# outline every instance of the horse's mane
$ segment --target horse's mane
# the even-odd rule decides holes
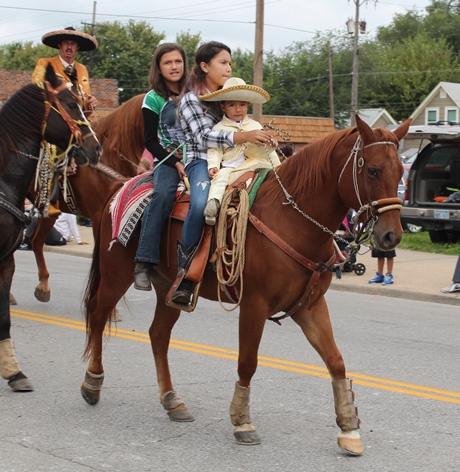
[[[143,118],[141,108],[145,94],[141,94],[132,98],[108,115],[92,123],[92,128],[96,133],[101,144],[104,150],[103,161],[113,168],[117,168],[120,159],[127,159],[132,162],[137,164],[140,160],[144,149],[144,129]]]
[[[357,131],[357,127],[353,127],[331,133],[321,140],[306,145],[285,161],[277,170],[277,172],[283,184],[294,197],[305,192],[305,182],[308,182],[308,187],[309,191],[316,191],[323,179],[330,177],[331,163],[330,157],[333,150],[344,140],[349,136]],[[280,191],[280,187],[274,177],[272,172],[264,187],[264,191],[269,195],[273,197]]]
[[[331,133],[324,138],[320,140],[305,146],[284,162],[277,170],[277,172],[283,184],[291,195],[295,198],[305,193],[307,184],[309,192],[315,192],[320,188],[320,184],[331,177],[331,166],[333,163],[331,159],[331,155],[334,150],[341,149],[349,156],[352,150],[352,144],[345,149],[340,147],[345,139],[354,134],[357,136],[358,127],[351,127]],[[265,198],[276,199],[281,191],[280,186],[272,172],[267,179],[263,187]],[[373,129],[373,131],[376,141],[391,141],[398,145],[397,141],[393,133],[389,130],[382,128]],[[383,152],[391,152],[389,148]]]
[[[8,155],[17,148],[16,142],[19,140],[25,142],[33,140],[43,121],[44,115],[46,92],[41,88],[35,84],[29,84],[19,90],[5,102],[0,111],[0,173],[5,169]]]

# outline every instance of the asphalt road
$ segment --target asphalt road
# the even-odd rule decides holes
[[[29,393],[13,393],[5,381],[0,381],[0,403],[2,431],[0,435],[0,472],[65,471],[192,471],[210,472],[245,471],[458,471],[460,452],[456,436],[459,421],[460,383],[457,366],[460,350],[458,341],[459,315],[457,306],[330,290],[327,295],[336,338],[354,385],[366,453],[360,458],[347,457],[336,446],[336,428],[330,380],[321,360],[292,321],[288,319],[281,327],[268,322],[260,348],[260,363],[252,384],[251,403],[252,419],[262,438],[261,446],[247,447],[234,445],[228,410],[236,378],[237,332],[237,313],[225,313],[218,304],[201,300],[195,313],[182,315],[173,333],[170,361],[176,389],[196,418],[194,423],[180,424],[170,422],[159,402],[153,360],[147,334],[153,313],[154,295],[129,289],[126,304],[119,306],[124,321],[117,324],[117,332],[107,340],[104,356],[106,378],[100,403],[92,408],[82,400],[79,390],[86,369],[81,360],[85,336],[80,304],[90,259],[60,254],[48,254],[53,290],[51,303],[43,304],[35,300],[36,270],[32,252],[17,252],[17,268],[13,289],[19,304],[12,309],[13,335],[20,365],[33,382],[36,391]]]

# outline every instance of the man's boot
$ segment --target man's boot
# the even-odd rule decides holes
[[[147,291],[151,291],[152,289],[150,277],[151,272],[152,268],[152,264],[145,262],[136,262],[135,266],[134,275],[134,288],[138,290]]]
[[[171,297],[171,301],[175,302],[175,303],[187,306],[191,304],[192,300],[193,290],[193,284],[191,281],[184,278],[177,289],[173,296]],[[185,270],[187,273],[187,270],[195,253],[196,248],[197,244],[192,245],[189,249],[186,248],[182,241],[178,240],[177,243],[178,272],[181,270]]]

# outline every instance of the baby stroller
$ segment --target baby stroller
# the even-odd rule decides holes
[[[339,229],[335,234],[334,241],[336,246],[336,256],[335,263],[339,264],[341,263],[350,256],[350,250],[347,246],[355,239],[350,229],[351,224],[350,211],[342,223]],[[364,274],[366,270],[365,264],[360,263],[356,263],[356,256],[354,253],[345,264],[343,264],[341,268],[342,272],[355,272],[356,275],[360,276]]]

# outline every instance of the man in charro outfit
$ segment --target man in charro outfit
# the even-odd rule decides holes
[[[73,27],[69,27],[63,30],[53,31],[46,34],[42,37],[43,44],[59,50],[59,55],[52,58],[42,58],[37,61],[35,69],[32,76],[32,82],[36,83],[44,81],[47,64],[51,63],[55,72],[60,79],[68,83],[70,88],[72,83],[76,83],[77,85],[75,92],[82,98],[85,114],[89,115],[97,104],[97,99],[91,95],[88,72],[86,66],[74,60],[78,51],[91,51],[97,48],[98,44],[95,38],[88,34],[77,31]]]
[[[78,31],[71,27],[62,30],[53,31],[46,34],[42,37],[43,44],[59,50],[59,55],[52,58],[42,58],[38,60],[32,75],[32,83],[44,82],[47,64],[51,64],[57,76],[67,84],[69,88],[74,87],[73,91],[81,98],[83,110],[87,117],[93,112],[98,103],[97,98],[91,95],[88,72],[86,66],[74,60],[78,51],[91,51],[97,48],[98,44],[95,38],[88,34]],[[54,201],[49,205],[48,216],[57,216],[61,213],[56,206]]]

